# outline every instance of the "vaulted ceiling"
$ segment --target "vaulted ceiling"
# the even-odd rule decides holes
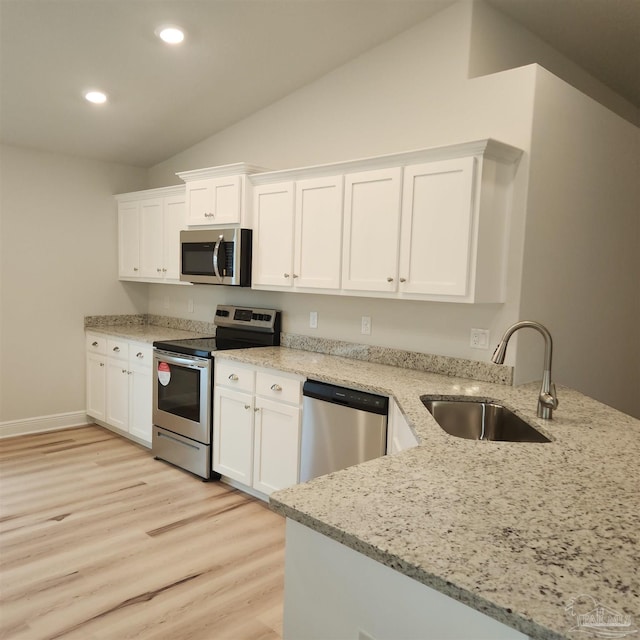
[[[450,5],[452,0],[0,0],[0,136],[4,143],[65,153],[147,167],[155,164],[260,109]],[[518,21],[636,105],[640,105],[640,2],[636,0],[488,0],[493,6]],[[154,28],[165,23],[177,23],[187,31],[187,40],[177,48],[169,48],[154,36]],[[84,89],[102,88],[109,93],[108,109],[87,104],[82,97]]]

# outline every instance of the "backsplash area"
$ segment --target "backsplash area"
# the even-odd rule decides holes
[[[467,378],[496,384],[511,385],[513,381],[513,367],[446,356],[428,354],[404,350],[287,333],[282,332],[281,337],[281,346],[295,349],[344,357],[361,361],[435,373],[442,375]],[[208,322],[148,314],[128,315],[85,316],[85,328],[104,328],[110,326],[129,326],[148,325],[182,330],[207,335],[215,335],[215,325]]]

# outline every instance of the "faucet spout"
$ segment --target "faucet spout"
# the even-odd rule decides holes
[[[522,328],[531,328],[536,330],[543,336],[545,343],[545,349],[542,381],[537,408],[537,416],[544,419],[552,419],[552,414],[559,404],[555,386],[551,379],[552,353],[552,338],[549,332],[545,326],[535,321],[521,321],[514,324],[506,330],[500,342],[496,348],[491,359],[494,364],[503,364],[506,353],[507,345],[513,333]]]

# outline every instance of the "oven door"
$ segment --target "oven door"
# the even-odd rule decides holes
[[[211,444],[212,360],[162,351],[154,350],[154,366],[155,378],[153,388],[153,424],[204,444]]]

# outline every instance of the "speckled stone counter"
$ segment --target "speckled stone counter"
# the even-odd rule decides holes
[[[100,333],[141,342],[152,343],[159,340],[172,340],[215,335],[215,325],[211,323],[184,320],[184,319],[150,315],[125,315],[91,316],[85,317],[85,331],[90,331],[94,333]]]
[[[394,396],[421,443],[419,447],[380,458],[271,494],[272,509],[454,598],[526,634],[539,640],[584,637],[571,631],[576,622],[565,609],[573,598],[588,595],[604,607],[629,617],[632,630],[640,628],[640,481],[637,474],[640,457],[640,422],[566,387],[558,387],[560,406],[549,423],[535,418],[538,384],[512,387],[283,348],[263,348],[219,353],[215,356],[296,373],[313,378]],[[553,441],[544,444],[474,441],[449,436],[435,422],[419,400],[422,394],[441,396],[472,396],[500,401],[533,424]]]

